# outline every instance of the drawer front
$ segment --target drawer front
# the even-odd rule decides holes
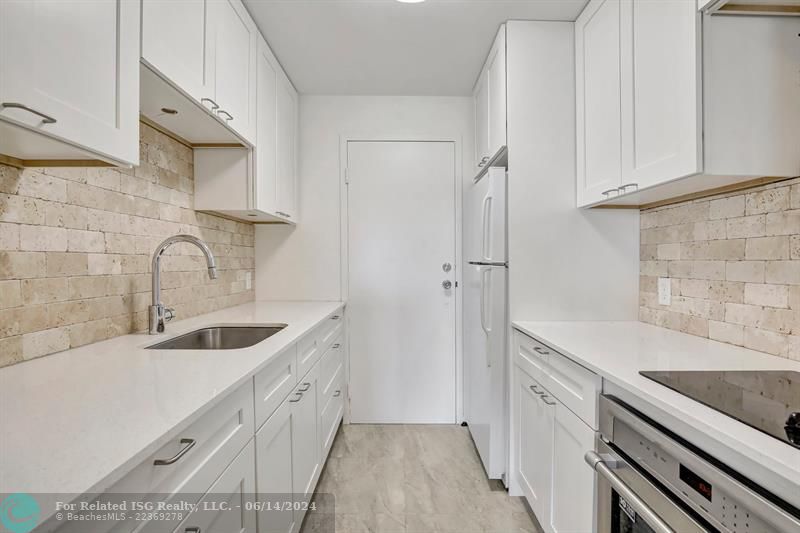
[[[147,502],[196,503],[252,438],[254,429],[252,382],[248,381],[173,439],[141,463],[132,471],[106,491],[101,500],[114,500],[115,493],[126,500],[130,500],[134,495]],[[170,531],[177,526],[178,518],[174,521],[136,522],[132,515],[127,521],[93,522],[90,530],[121,532],[135,530],[143,532]],[[87,531],[87,523],[76,521],[64,526],[58,532],[83,533]]]
[[[331,393],[323,402],[324,406],[320,413],[320,433],[322,456],[323,460],[327,455],[332,445],[341,419],[343,414],[345,392],[344,387],[343,373],[339,373],[335,381],[331,384]]]
[[[546,375],[545,369],[550,351],[547,347],[535,340],[517,331],[514,331],[513,340],[513,352],[515,363],[531,377],[545,385]]]
[[[333,343],[328,350],[323,356],[320,363],[320,388],[322,398],[327,399],[333,391],[337,380],[343,376],[344,362],[343,334],[339,336]]]
[[[316,329],[310,332],[297,343],[297,373],[300,378],[308,372],[320,358],[323,352],[320,345],[320,340],[319,331]]]
[[[515,364],[546,388],[549,392],[593,429],[597,429],[597,401],[601,388],[602,378],[546,345],[518,331],[514,331],[514,354]]]
[[[297,345],[293,345],[254,377],[255,390],[255,403],[256,429],[260,427],[282,403],[296,385],[298,377],[297,366]]]
[[[333,343],[335,338],[339,337],[344,328],[344,316],[341,311],[338,311],[323,322],[317,329],[319,336],[320,344],[323,350],[326,350]]]
[[[601,377],[574,362],[557,352],[552,352],[548,360],[547,370],[548,376],[546,387],[557,399],[593,429],[597,429],[597,404],[598,396],[601,390]]]

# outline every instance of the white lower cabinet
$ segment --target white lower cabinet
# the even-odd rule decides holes
[[[549,518],[550,531],[558,533],[592,532],[594,509],[594,472],[584,461],[584,454],[588,451],[594,449],[594,431],[559,401],[555,406],[550,406],[550,412],[556,414],[552,419],[552,468],[551,483],[549,492],[551,499]]]
[[[313,494],[320,467],[320,442],[318,432],[318,413],[317,409],[318,387],[318,369],[316,365],[301,381],[288,401],[292,404],[292,408],[294,419],[292,444],[293,482],[296,495],[299,501],[304,502],[308,501]]]
[[[520,368],[515,366],[513,395],[514,409],[514,454],[516,485],[526,499],[546,533],[581,533],[593,531],[594,501],[594,473],[585,463],[583,459],[585,452],[594,449],[594,430],[555,397],[537,381]]]
[[[294,501],[293,466],[293,438],[295,431],[293,403],[286,399],[258,432],[256,436],[256,448],[257,454],[256,473],[257,489],[260,501],[271,503],[268,508],[259,509],[258,518],[259,533],[292,533],[295,524],[293,508]],[[289,504],[293,507],[280,507]]]
[[[253,466],[255,459],[254,445],[252,440],[213,484],[206,495],[201,499],[196,510],[189,514],[176,530],[177,533],[256,533],[256,514],[254,509],[255,477]]]

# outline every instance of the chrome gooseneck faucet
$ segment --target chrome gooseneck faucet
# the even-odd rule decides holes
[[[175,235],[164,240],[155,250],[152,261],[152,304],[149,308],[149,334],[156,334],[164,332],[165,322],[174,318],[174,311],[170,309],[165,308],[161,301],[160,289],[160,263],[161,257],[165,250],[173,244],[180,242],[187,242],[196,245],[204,254],[207,262],[209,279],[217,279],[216,265],[214,256],[207,244],[198,238],[191,235]]]

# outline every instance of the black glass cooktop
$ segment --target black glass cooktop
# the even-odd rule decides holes
[[[788,371],[642,371],[640,374],[695,400],[800,449],[800,372]]]

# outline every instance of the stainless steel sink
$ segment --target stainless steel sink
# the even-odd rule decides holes
[[[148,347],[146,349],[202,350],[217,350],[238,349],[252,346],[270,337],[285,328],[287,324],[269,324],[256,326],[217,326],[202,328]]]

